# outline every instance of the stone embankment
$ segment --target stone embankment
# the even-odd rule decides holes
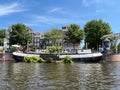
[[[120,54],[110,54],[112,55],[107,55],[105,59],[107,61],[113,61],[120,62]]]

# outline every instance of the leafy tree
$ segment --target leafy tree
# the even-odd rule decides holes
[[[83,29],[82,31],[79,26],[80,25],[72,24],[68,27],[68,31],[66,33],[65,42],[70,43],[74,44],[73,45],[73,48],[75,48],[75,44],[80,44],[83,39],[84,35]]]
[[[45,39],[49,41],[51,37],[51,32],[48,32],[44,33],[44,35]]]
[[[44,35],[46,40],[48,41],[52,41],[52,44],[55,45],[56,45],[57,42],[61,39],[62,35],[62,31],[57,29],[53,29],[50,31],[45,33]]]
[[[51,32],[50,31],[45,33],[44,34],[45,40],[47,44],[48,45],[49,45],[51,38]]]
[[[62,31],[61,30],[53,29],[52,28],[51,35],[52,35],[51,39],[54,45],[61,39],[62,35]]]
[[[28,42],[32,41],[31,40],[31,37],[28,31],[28,28],[23,24],[15,24],[11,26],[10,38],[9,41],[10,45],[17,44],[24,46],[26,46]]]
[[[112,52],[115,52],[116,50],[116,45],[115,44],[111,44],[110,48]]]
[[[94,48],[96,51],[98,49],[99,45],[102,45],[102,40],[100,38],[104,35],[112,33],[111,30],[111,29],[108,23],[104,22],[101,20],[93,20],[91,21],[86,23],[85,27],[84,25],[85,39],[85,43],[87,43],[89,49],[90,48]]]
[[[5,29],[1,29],[3,30],[0,30],[0,45],[3,45],[5,36]]]
[[[117,48],[119,52],[120,50],[120,43],[118,43]]]

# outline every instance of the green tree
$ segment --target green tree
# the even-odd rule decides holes
[[[104,35],[112,33],[111,30],[111,29],[108,23],[104,22],[101,20],[93,20],[91,21],[86,23],[85,27],[84,25],[85,39],[85,43],[87,43],[88,48],[94,48],[96,51],[98,49],[99,45],[102,45],[102,40],[100,38]]]
[[[51,37],[51,32],[48,32],[44,33],[44,36],[47,41],[52,40],[50,39]]]
[[[4,42],[5,34],[5,29],[1,29],[3,30],[0,30],[0,46],[2,46]]]
[[[28,31],[28,28],[23,24],[15,24],[11,26],[10,38],[9,41],[10,45],[17,44],[24,46],[26,46],[28,42],[32,41],[31,40],[31,37]]]
[[[120,43],[118,43],[117,48],[119,52],[120,50]]]
[[[66,33],[65,42],[70,43],[74,44],[73,45],[73,48],[75,48],[75,44],[80,44],[83,39],[84,35],[84,31],[80,29],[80,26],[75,24],[71,24],[68,28],[68,31]]]
[[[51,32],[50,31],[45,33],[44,34],[45,40],[47,44],[47,47],[49,45],[51,38]]]
[[[62,31],[57,29],[53,29],[50,31],[45,33],[44,35],[46,40],[48,41],[52,41],[52,45],[56,45],[57,42],[61,39],[62,35]]]

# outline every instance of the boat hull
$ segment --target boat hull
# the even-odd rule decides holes
[[[73,61],[80,62],[99,62],[103,60],[103,55],[100,53],[91,53],[87,54],[59,54],[61,55],[57,54],[51,54],[53,55],[49,54],[42,54],[39,56],[45,60],[47,60],[49,58],[53,58],[53,60],[62,60],[63,59],[67,56],[71,57]],[[19,53],[13,53],[13,58],[14,58],[16,62],[23,62],[24,61],[24,57],[27,56],[31,55],[30,56],[32,55],[37,56],[39,55],[33,54],[25,54],[21,53],[23,54]]]
[[[103,60],[103,55],[100,53],[91,53],[89,54],[81,54],[67,55],[60,55],[59,58],[62,59],[66,57],[67,56],[71,57],[73,61],[80,62],[99,62]]]
[[[103,57],[101,56],[97,57],[93,57],[85,58],[72,58],[73,61],[78,62],[89,62],[94,63],[99,62],[103,60]]]
[[[13,55],[13,57],[16,63],[17,62],[23,62],[24,60],[24,56]]]
[[[27,56],[40,56],[37,54],[31,54],[23,53],[13,52],[13,57],[16,62],[24,62],[24,57]]]

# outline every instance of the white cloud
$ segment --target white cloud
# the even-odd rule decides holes
[[[0,5],[0,16],[8,15],[9,14],[19,12],[25,11],[25,9],[22,9],[20,5],[17,3],[13,3],[11,4],[7,5],[9,4],[4,5]]]
[[[34,18],[34,23],[33,21],[31,25],[35,25],[33,26],[37,25],[41,26],[42,25],[46,25],[53,26],[57,24],[64,25],[65,25],[68,24],[66,25],[75,23],[77,24],[84,23],[86,22],[86,20],[82,20],[79,18],[74,19],[76,18],[70,18],[72,19],[68,18],[57,17],[47,16],[34,16],[33,20]]]
[[[56,23],[57,24],[64,23],[68,20],[61,18],[57,18],[46,16],[47,17],[41,16],[37,16],[36,19],[38,22],[47,23]]]
[[[65,8],[59,7],[61,8],[55,7],[57,8],[54,8],[48,11],[50,13],[54,13],[55,16],[55,13],[58,17],[58,14],[61,16],[67,17],[66,16],[68,17],[75,18],[81,17],[78,15],[79,14],[75,12]]]
[[[103,9],[100,9],[96,10],[96,13],[104,13],[104,10]]]
[[[54,8],[48,11],[51,13],[58,12],[63,12],[63,8],[59,8],[57,7],[55,8]]]
[[[35,23],[24,23],[25,25],[30,26],[39,26],[39,24]]]
[[[115,5],[115,2],[117,1],[113,0],[82,0],[83,5],[86,7],[88,7],[94,5],[104,5],[111,6]]]
[[[92,5],[95,4],[101,3],[102,0],[82,0],[84,6],[87,7]]]
[[[57,25],[62,25],[60,26],[64,25],[75,24],[80,24],[78,25],[84,24],[86,24],[84,23],[88,20],[82,20],[79,18],[65,18],[59,17],[47,16],[35,15],[37,16],[33,16],[32,15],[31,20],[30,20],[24,24],[28,25],[27,26],[43,27],[49,27],[47,26],[51,27],[55,27]]]

